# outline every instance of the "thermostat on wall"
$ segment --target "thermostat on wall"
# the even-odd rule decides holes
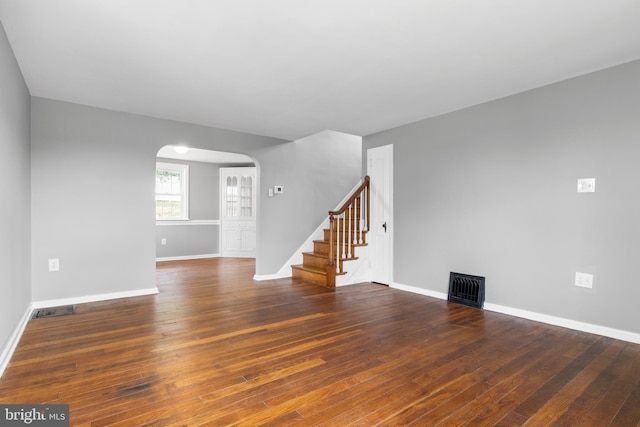
[[[283,186],[274,186],[274,194],[283,194]]]

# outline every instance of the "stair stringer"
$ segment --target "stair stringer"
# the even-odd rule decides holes
[[[366,246],[360,246],[355,249],[357,259],[344,262],[344,268],[347,274],[336,276],[336,287],[344,286],[364,282],[370,282],[370,270],[369,247],[368,245]]]
[[[278,279],[292,277],[291,265],[303,264],[303,252],[313,252],[313,240],[323,240],[324,230],[329,228],[329,216],[327,216],[319,226],[293,254],[289,259],[275,274],[261,275],[254,275],[253,279],[258,281]],[[361,178],[358,183],[347,194],[337,206],[336,209],[343,205],[349,198],[351,194],[359,188],[363,181]]]
[[[263,280],[268,280],[292,277],[291,265],[303,264],[303,252],[313,252],[314,247],[313,242],[315,240],[322,240],[323,238],[324,229],[329,227],[329,217],[327,216],[323,222],[318,227],[307,239],[293,254],[285,264],[280,269],[277,273],[269,275],[254,275],[254,280],[260,281]]]

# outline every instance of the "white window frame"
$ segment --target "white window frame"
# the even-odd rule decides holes
[[[156,162],[156,173],[159,170],[180,172],[181,176],[181,207],[182,217],[178,218],[160,218],[156,217],[156,221],[189,221],[189,166],[185,164],[170,163],[162,162]],[[159,195],[156,191],[155,196]]]

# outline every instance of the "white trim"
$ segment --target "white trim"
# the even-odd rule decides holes
[[[220,257],[220,256],[219,252],[218,254],[210,254],[190,255],[182,256],[166,257],[162,257],[156,258],[156,262],[174,261],[185,260],[199,259],[212,258],[216,258]]]
[[[368,245],[366,246],[358,247],[356,248],[357,259],[347,261],[345,269],[347,274],[341,275],[336,275],[336,287],[346,286],[364,282],[371,282],[370,271],[371,271],[370,264],[370,249]]]
[[[640,344],[640,334],[593,324],[558,317],[504,306],[485,302],[484,307],[486,310],[523,318],[530,320],[567,328],[599,335],[605,336],[630,342]]]
[[[11,359],[28,323],[31,318],[34,309],[85,303],[113,299],[134,297],[148,295],[159,294],[158,287],[153,288],[143,289],[106,294],[100,294],[81,297],[74,297],[61,299],[37,301],[30,304],[14,329],[0,355],[0,378],[9,364]]]
[[[118,292],[106,294],[98,294],[79,297],[74,297],[50,300],[36,301],[31,304],[33,309],[52,307],[55,307],[74,304],[79,304],[114,299],[135,297],[139,296],[159,294],[158,287],[153,288],[141,289],[129,291]]]
[[[260,180],[257,166],[249,167],[221,167],[219,170],[219,214],[221,225],[221,229],[218,237],[220,256],[229,257],[255,258],[257,252],[259,199],[260,189]],[[228,178],[238,178],[238,216],[227,216],[227,188],[226,183]],[[227,235],[229,231],[238,231],[237,227],[244,227],[248,225],[243,231],[254,231],[253,241],[242,241],[241,245],[242,249],[235,250],[227,248]],[[242,216],[242,209],[241,202],[242,196],[241,182],[243,177],[251,178],[256,183],[252,187],[250,198],[251,202],[251,216]]]
[[[189,181],[189,171],[190,169],[188,164],[170,163],[156,161],[156,175],[158,170],[162,170],[178,172],[181,174],[181,204],[182,218],[177,219],[188,221],[189,219],[189,194],[190,190]],[[159,194],[166,195],[162,193],[158,193],[156,187],[155,194],[156,201]],[[155,220],[158,220],[157,216]]]
[[[313,248],[313,241],[321,238],[323,233],[323,229],[329,227],[329,218],[327,217],[302,244],[275,274],[259,275],[258,274],[254,275],[254,280],[260,281],[278,279],[292,277],[291,265],[303,264],[303,252],[310,252]]]
[[[394,220],[394,144],[388,144],[382,146],[372,147],[367,150],[367,174],[371,177],[370,166],[374,152],[383,153],[389,162],[388,178],[389,190],[389,197],[386,201],[389,207],[386,231],[389,237],[389,256],[386,261],[388,273],[388,277],[380,279],[388,279],[389,285],[393,283],[394,275],[394,237],[395,233]],[[373,239],[373,233],[368,236],[368,245],[372,247],[372,263],[378,262],[378,259],[374,259],[376,239]],[[370,202],[373,206],[373,200],[377,199],[374,189],[375,183],[373,177],[371,183],[371,198]],[[370,220],[373,220],[374,216],[372,213]],[[375,209],[371,207],[372,212]]]
[[[178,226],[187,225],[191,226],[200,225],[213,225],[220,226],[221,223],[220,220],[156,220],[156,226]]]
[[[303,260],[302,252],[311,252],[313,249],[313,241],[322,238],[324,229],[329,227],[329,215],[323,221],[311,234],[275,274],[259,275],[257,274],[253,276],[255,281],[269,280],[292,277],[291,265],[302,264]],[[347,194],[335,208],[334,210],[339,209],[359,187],[363,182],[362,177],[358,182]]]
[[[254,274],[253,279],[255,281],[263,281],[280,279],[285,278],[289,278],[292,276],[290,272],[288,275],[281,275],[277,273],[276,274],[272,274],[262,275]]]
[[[640,334],[593,324],[563,318],[520,309],[485,302],[484,309],[490,311],[539,322],[552,325],[608,337],[634,343],[640,344]],[[390,287],[400,290],[411,292],[439,299],[448,300],[448,294],[411,286],[394,283]]]
[[[446,300],[448,299],[447,294],[426,289],[392,282],[389,286],[396,289],[400,290],[419,294],[425,296]]]
[[[5,346],[0,355],[0,379],[10,362],[11,359],[14,353],[33,312],[33,306],[30,304],[23,315],[8,339]]]

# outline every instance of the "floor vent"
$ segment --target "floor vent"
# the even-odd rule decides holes
[[[448,301],[451,302],[477,308],[483,308],[485,293],[485,278],[480,276],[475,276],[451,272],[449,282]]]
[[[69,305],[67,306],[56,307],[50,308],[46,308],[38,309],[33,312],[32,319],[38,319],[42,318],[62,316],[75,314],[76,310],[76,305]]]

